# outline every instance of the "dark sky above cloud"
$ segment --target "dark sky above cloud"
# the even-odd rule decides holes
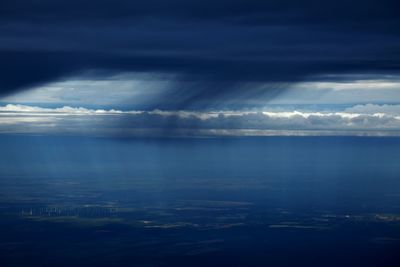
[[[273,90],[279,90],[287,84],[299,81],[320,79],[324,75],[353,73],[364,74],[396,74],[400,69],[400,3],[396,1],[297,1],[293,0],[267,1],[226,1],[180,1],[176,0],[118,1],[97,0],[65,1],[2,0],[0,6],[0,94],[5,95],[30,87],[74,75],[88,75],[92,77],[131,72],[141,72],[165,75],[183,86],[189,80],[190,86],[178,90],[191,90],[191,95],[183,97],[183,105],[204,98],[210,98],[225,94],[243,93],[251,83],[276,83]],[[173,97],[180,97],[182,93],[176,93]]]

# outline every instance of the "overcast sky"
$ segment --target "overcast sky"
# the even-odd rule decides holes
[[[66,105],[77,109],[130,111],[130,114],[119,113],[118,118],[112,125],[125,131],[136,121],[135,127],[177,128],[292,130],[397,130],[398,106],[400,99],[400,21],[398,1],[297,1],[291,0],[269,1],[206,1],[151,0],[143,1],[110,1],[104,0],[56,1],[0,1],[0,88],[1,122],[9,132],[13,117],[18,127],[36,128],[26,116],[55,121],[58,128],[76,123],[71,118],[60,123],[68,112],[58,110],[56,115],[36,115],[43,112],[40,108],[61,108]],[[197,114],[190,123],[176,114],[152,114],[153,110],[198,112],[204,115],[213,112],[220,114],[220,121],[212,117],[198,121]],[[79,114],[79,118],[95,123],[98,129],[100,121],[110,126],[108,119]],[[23,106],[31,107],[33,114],[15,115]],[[141,127],[137,119],[145,114],[149,120]],[[161,123],[158,116],[168,117],[174,123]],[[243,112],[234,117],[225,114],[232,111]],[[367,116],[362,123],[354,117]],[[379,110],[379,115],[371,113],[370,109]],[[261,112],[277,112],[273,116]],[[289,120],[282,112],[290,112]],[[358,112],[348,109],[358,107]]]

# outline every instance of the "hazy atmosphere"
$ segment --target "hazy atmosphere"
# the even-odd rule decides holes
[[[245,0],[186,1],[174,0],[120,1],[98,0],[64,1],[2,0],[0,7],[0,266],[357,266],[400,266],[400,163],[400,2],[388,0],[379,1]]]

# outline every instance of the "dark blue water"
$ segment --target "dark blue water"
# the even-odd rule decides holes
[[[322,137],[215,138],[199,139],[115,139],[72,137],[1,136],[0,144],[0,266],[400,266],[400,145],[400,138]]]

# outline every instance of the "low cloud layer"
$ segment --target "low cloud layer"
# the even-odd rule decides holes
[[[280,110],[234,111],[215,111],[211,112],[181,111],[164,111],[160,110],[146,111],[132,111],[92,109],[68,107],[54,108],[46,108],[31,106],[10,104],[0,107],[0,133],[7,133],[60,134],[107,136],[123,136],[127,137],[136,136],[215,136],[226,135],[230,136],[259,135],[400,135],[400,105],[357,105],[337,112],[319,111],[284,111]]]

